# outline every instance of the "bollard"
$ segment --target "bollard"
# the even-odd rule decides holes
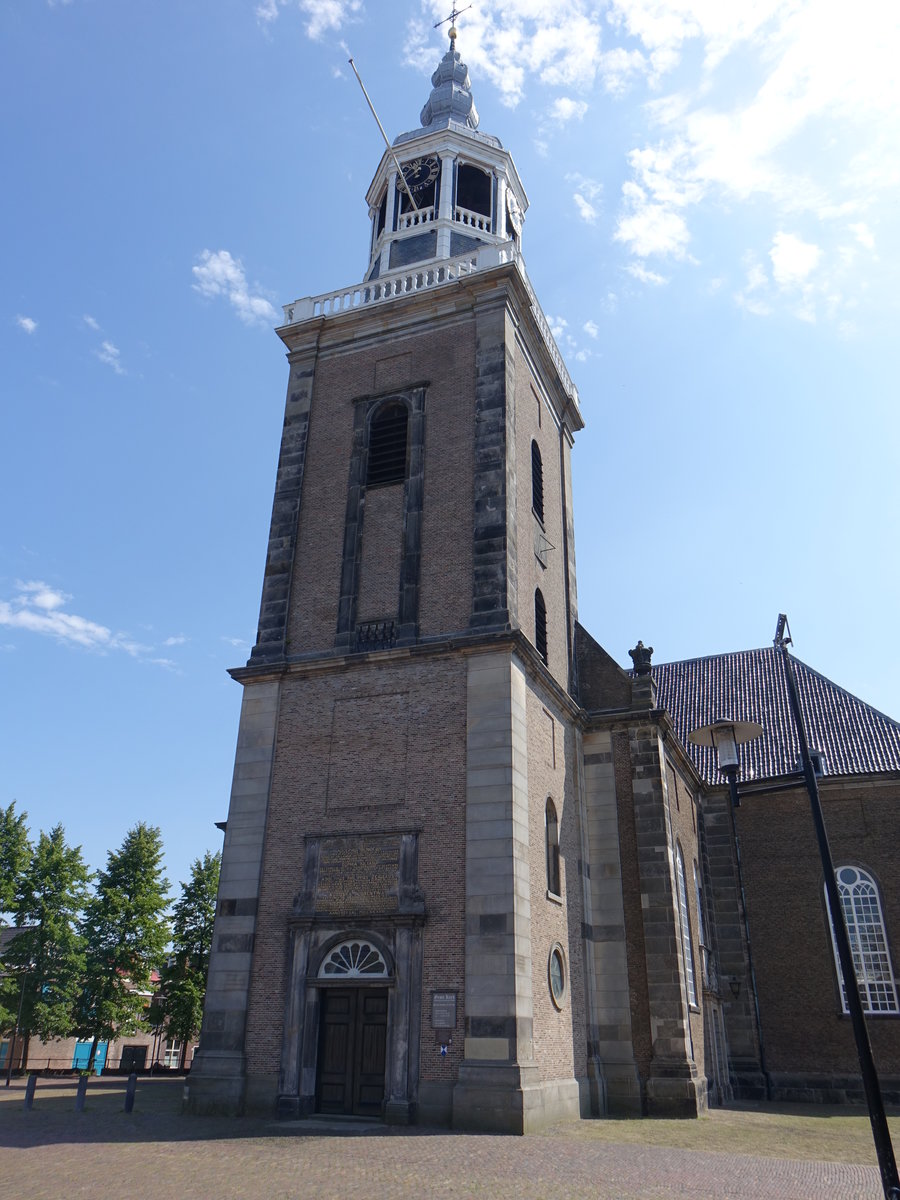
[[[37,1074],[31,1074],[28,1078],[26,1085],[24,1105],[26,1111],[30,1111],[33,1108],[34,1096],[37,1080]]]
[[[82,1075],[79,1079],[76,1096],[75,1109],[78,1113],[84,1110],[88,1079],[88,1075]]]
[[[124,1107],[125,1113],[131,1113],[134,1107],[137,1077],[136,1073],[134,1071],[129,1075],[127,1084]]]

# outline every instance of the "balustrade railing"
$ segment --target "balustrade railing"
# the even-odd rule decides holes
[[[454,220],[458,223],[474,228],[480,231],[491,232],[492,222],[491,217],[456,205],[454,212]]]
[[[436,219],[436,211],[433,205],[426,208],[421,208],[416,211],[411,211],[400,214],[398,218],[398,229],[402,231],[421,225],[432,222]]]
[[[376,279],[316,296],[300,299],[283,307],[285,324],[290,325],[321,317],[327,317],[443,285],[472,274],[509,262],[516,262],[520,277],[526,290],[534,317],[566,392],[578,407],[578,394],[528,277],[519,251],[513,241],[499,244],[486,244],[465,254],[450,259],[437,261],[390,273]]]

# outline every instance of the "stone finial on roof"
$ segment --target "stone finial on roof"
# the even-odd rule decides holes
[[[466,126],[474,130],[478,128],[479,119],[475,106],[467,67],[456,50],[456,29],[450,28],[450,48],[440,62],[431,79],[433,90],[420,115],[420,120],[423,127],[443,126],[451,122]]]
[[[647,675],[651,673],[651,659],[653,652],[653,648],[644,646],[640,639],[635,647],[628,652],[634,664],[634,670],[636,675]]]

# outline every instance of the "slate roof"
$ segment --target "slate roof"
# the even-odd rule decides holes
[[[771,647],[652,666],[660,707],[668,710],[680,741],[686,748],[701,778],[711,785],[723,782],[716,768],[714,750],[691,745],[687,733],[720,717],[756,721],[766,730],[761,738],[740,748],[743,780],[771,778],[797,769],[800,749],[794,730],[780,653]],[[810,748],[824,752],[826,776],[900,771],[900,724],[841,688],[799,660],[792,657]]]

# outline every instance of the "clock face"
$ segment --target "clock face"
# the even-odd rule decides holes
[[[433,155],[413,159],[402,165],[403,176],[409,190],[414,193],[422,191],[436,180],[440,170],[440,160]]]

